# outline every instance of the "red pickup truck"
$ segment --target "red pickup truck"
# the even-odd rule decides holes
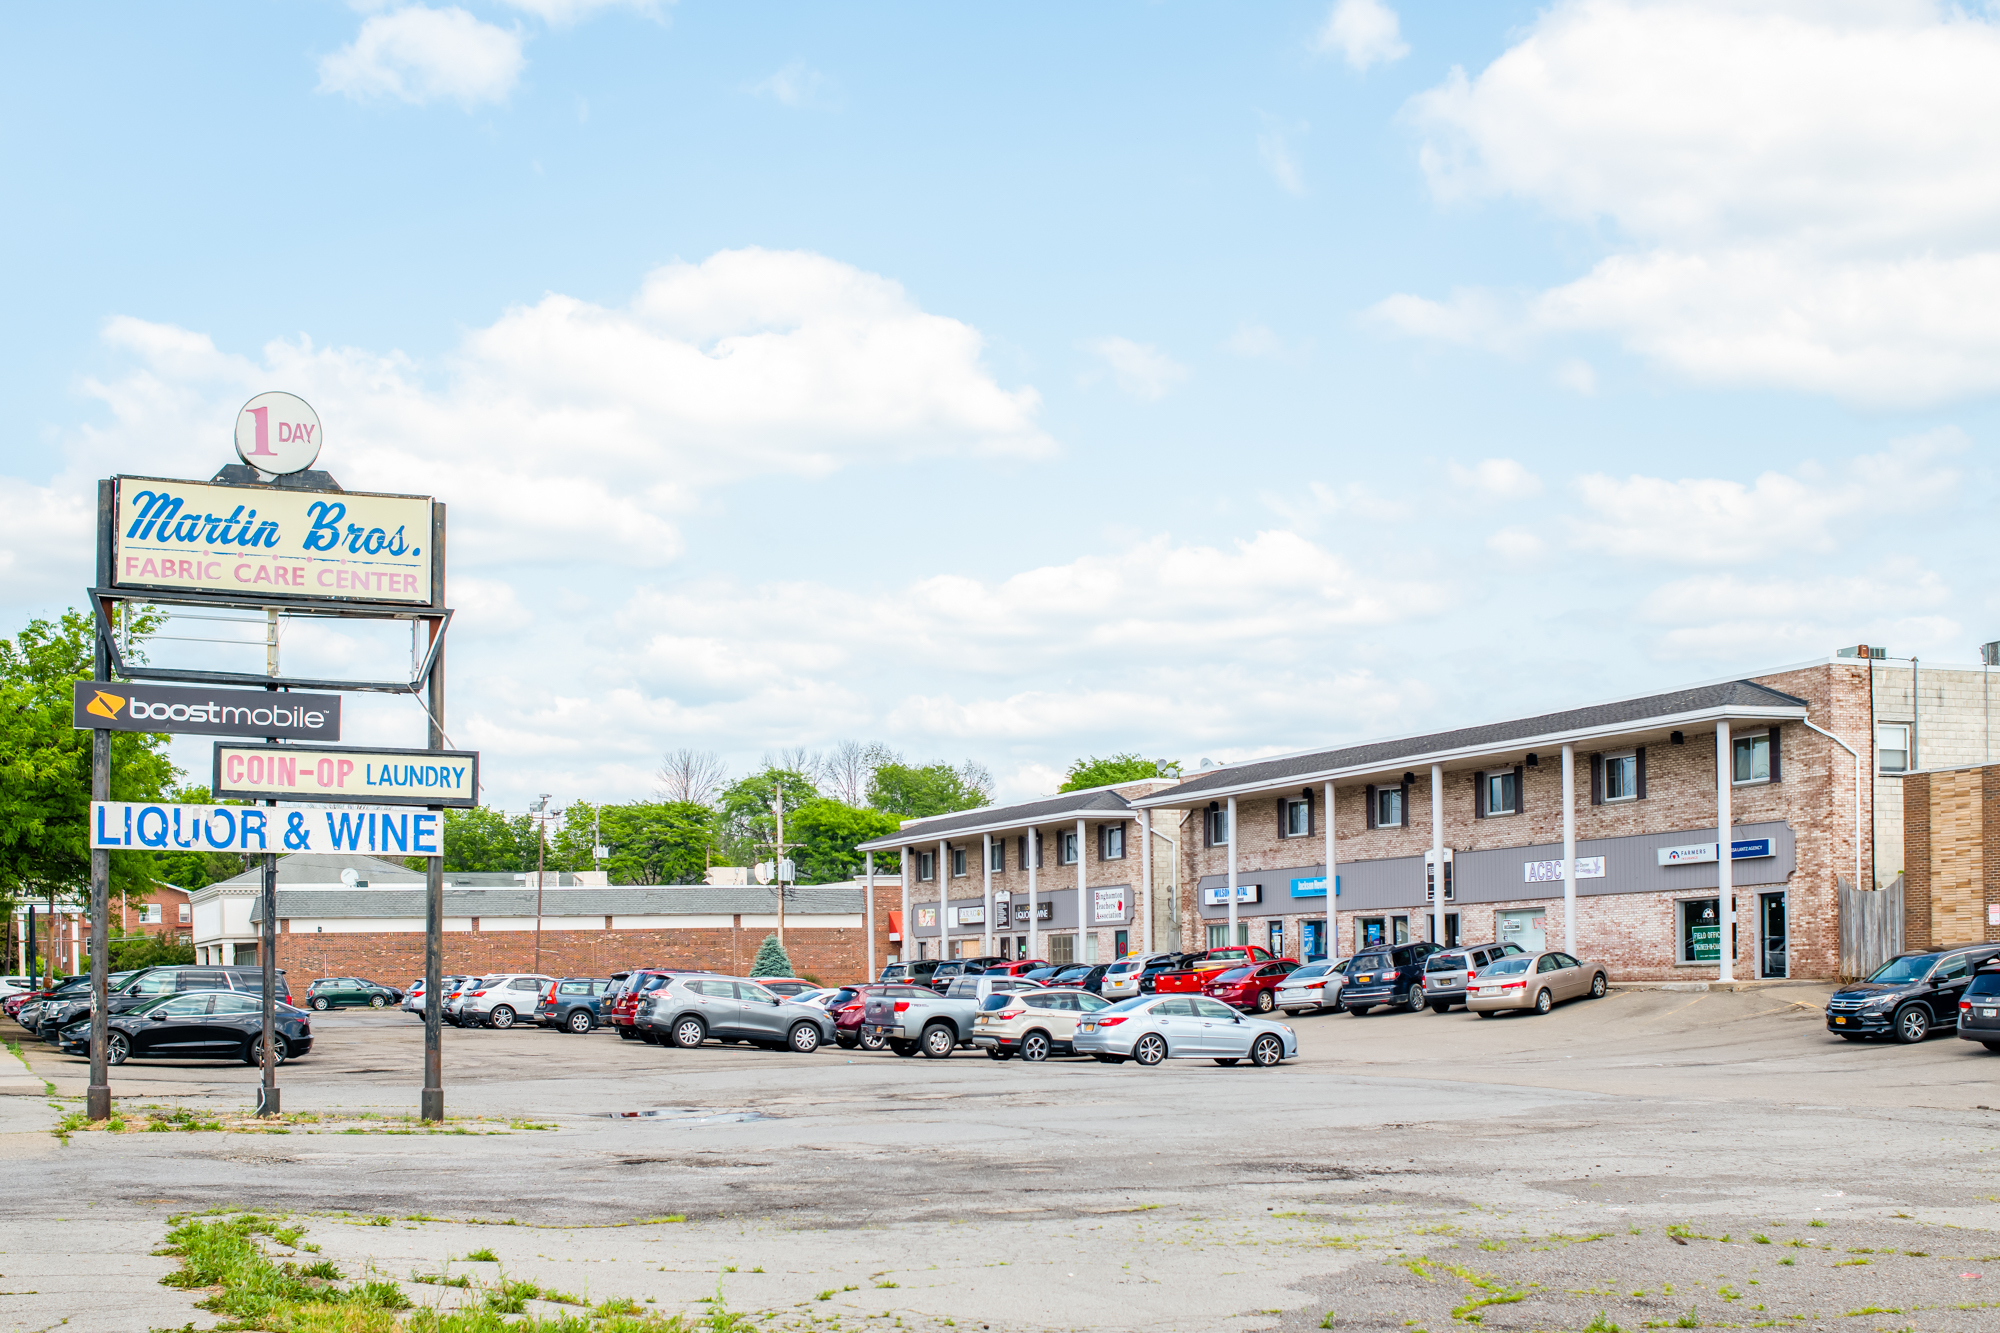
[[[1211,949],[1199,955],[1182,970],[1160,973],[1155,980],[1155,993],[1202,993],[1205,984],[1221,970],[1251,963],[1271,962],[1274,956],[1264,947],[1253,945],[1238,945]]]

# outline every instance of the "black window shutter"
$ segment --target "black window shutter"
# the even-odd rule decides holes
[[[1636,748],[1635,755],[1636,781],[1636,797],[1642,800],[1646,798],[1647,792],[1646,763],[1646,748],[1642,746]]]
[[[1316,807],[1317,803],[1314,792],[1310,789],[1306,789],[1305,796],[1308,812],[1308,823],[1307,834],[1311,836],[1317,832],[1317,816]]]
[[[1769,781],[1775,783],[1781,781],[1780,754],[1780,727],[1774,724],[1769,732]]]
[[[1486,817],[1486,786],[1485,782],[1486,774],[1482,771],[1473,774],[1474,794],[1474,813],[1475,819],[1482,819]]]
[[[1290,797],[1280,795],[1276,800],[1277,826],[1277,833],[1281,839],[1288,836],[1286,824],[1287,820],[1287,813]]]
[[[1525,814],[1525,766],[1518,764],[1514,767],[1515,785],[1514,806],[1516,814]]]
[[[1399,827],[1409,827],[1411,806],[1410,801],[1411,784],[1403,783],[1400,788],[1401,794],[1401,806]]]
[[[1377,810],[1376,793],[1377,789],[1374,785],[1370,784],[1364,787],[1365,811],[1365,828],[1372,830],[1377,827]]]
[[[1590,805],[1597,806],[1603,804],[1603,756],[1594,752],[1590,757]]]

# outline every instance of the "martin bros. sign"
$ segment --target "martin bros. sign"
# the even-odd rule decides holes
[[[112,585],[118,587],[228,594],[239,593],[298,600],[344,600],[428,605],[434,602],[434,504],[428,497],[281,489],[120,476],[115,482],[110,534]]]

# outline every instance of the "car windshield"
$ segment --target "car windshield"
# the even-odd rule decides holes
[[[1903,984],[1920,980],[1929,972],[1937,955],[1925,954],[1916,954],[1890,960],[1868,978],[1869,982],[1879,984]]]
[[[1144,965],[1137,962],[1119,962],[1111,965],[1107,970],[1107,974],[1125,975],[1138,970]]]
[[[1215,979],[1218,983],[1227,982],[1235,982],[1243,980],[1251,976],[1253,969],[1246,967],[1236,967],[1220,973]]]
[[[1465,965],[1466,956],[1458,953],[1439,953],[1429,958],[1425,969],[1430,972],[1439,972],[1456,970]]]
[[[1390,958],[1386,955],[1366,955],[1356,958],[1353,962],[1350,971],[1366,971],[1374,969],[1386,969],[1390,967]]]
[[[1491,964],[1481,972],[1481,978],[1499,975],[1513,975],[1526,972],[1533,959],[1527,956],[1519,956],[1499,960]]]
[[[1972,995],[1993,995],[2000,994],[2000,972],[1982,972],[1974,977],[1965,994]]]

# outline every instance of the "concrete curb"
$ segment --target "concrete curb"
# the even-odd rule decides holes
[[[0,1047],[0,1074],[0,1096],[46,1096],[46,1086],[43,1079],[34,1074],[23,1058],[18,1057],[10,1050]]]
[[[1836,986],[1834,981],[1776,979],[1772,980],[1706,981],[1634,981],[1609,983],[1612,990],[1685,992],[1741,992],[1783,988],[1814,988]]]

